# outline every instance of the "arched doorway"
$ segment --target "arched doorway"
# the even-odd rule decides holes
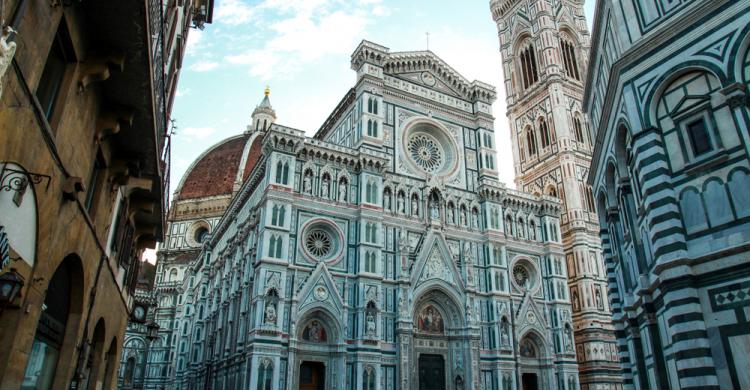
[[[79,321],[82,308],[82,290],[83,286],[82,269],[80,259],[74,255],[69,255],[60,264],[50,280],[45,294],[44,305],[37,327],[29,358],[27,363],[22,387],[42,390],[51,388],[55,382],[57,386],[61,386],[70,378],[64,378],[62,373],[58,373],[58,361],[61,356],[68,358],[73,355],[73,350],[63,350],[67,338],[75,337],[75,324]],[[75,343],[67,343],[70,349],[75,348]]]
[[[335,382],[337,387],[343,385],[342,377],[344,373],[343,362],[345,347],[341,340],[341,331],[335,318],[323,309],[316,309],[302,316],[299,322],[298,334],[296,343],[297,351],[294,361],[293,382],[292,389],[309,390],[322,390],[331,387]]]
[[[414,306],[412,369],[412,388],[430,390],[456,390],[462,388],[470,366],[469,362],[471,358],[468,335],[465,328],[465,319],[463,311],[453,298],[441,289],[433,289],[424,293],[415,301]]]
[[[547,388],[546,369],[544,344],[541,338],[533,332],[529,332],[519,341],[519,364],[520,370],[521,390],[537,390]]]

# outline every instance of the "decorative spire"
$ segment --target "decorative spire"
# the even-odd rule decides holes
[[[259,105],[254,110],[251,118],[252,122],[248,129],[256,131],[261,130],[266,130],[276,119],[276,115],[269,98],[270,92],[270,87],[266,86],[264,93],[264,97]]]

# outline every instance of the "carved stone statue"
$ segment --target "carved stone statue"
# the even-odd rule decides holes
[[[388,194],[384,194],[383,201],[384,199],[384,209],[389,210],[390,210],[391,206],[391,197],[390,193],[386,193]]]
[[[0,98],[2,95],[2,81],[5,74],[11,63],[15,53],[16,49],[16,42],[7,42],[11,34],[17,32],[10,26],[5,26],[0,37]]]
[[[439,210],[438,201],[434,199],[433,198],[430,202],[430,206],[431,218],[433,220],[438,220],[439,218]]]
[[[460,224],[463,226],[465,226],[467,222],[467,218],[466,211],[465,209],[461,211],[460,216]]]
[[[266,306],[265,312],[264,321],[267,324],[275,324],[277,316],[276,307],[275,309],[275,304],[269,302]]]
[[[501,341],[502,345],[506,346],[510,345],[509,336],[509,325],[508,321],[504,320],[503,322],[502,320],[501,333]]]
[[[306,194],[311,194],[312,192],[312,179],[311,174],[306,174],[304,175],[303,184],[303,192]]]
[[[366,320],[366,334],[369,335],[374,336],[376,332],[376,326],[374,317],[372,313],[368,313]]]
[[[412,197],[411,204],[411,209],[412,215],[417,216],[419,216],[419,209],[417,199],[416,197]]]
[[[321,185],[321,192],[320,196],[327,199],[329,198],[329,180],[328,178],[324,178]]]
[[[474,211],[473,213],[472,211],[472,228],[477,229],[478,229],[479,225],[478,217],[478,213]]]
[[[565,335],[566,349],[569,351],[573,351],[573,344],[571,328],[570,327],[566,327],[565,331]]]
[[[405,202],[403,193],[398,195],[397,204],[397,209],[398,213],[403,214],[405,213]]]
[[[346,202],[347,190],[346,186],[347,186],[346,182],[343,181],[339,183],[339,189],[338,200],[341,202]]]
[[[456,216],[455,209],[454,207],[451,207],[449,213],[450,211],[450,222],[455,224],[456,220]]]

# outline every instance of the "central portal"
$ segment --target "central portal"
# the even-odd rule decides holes
[[[306,361],[301,364],[299,379],[299,390],[324,390],[325,386],[325,364],[318,362],[312,362]]]
[[[445,390],[445,374],[444,359],[442,355],[422,354],[419,358],[419,390]]]
[[[538,379],[537,374],[533,373],[523,373],[522,376],[522,390],[537,390],[538,388]]]

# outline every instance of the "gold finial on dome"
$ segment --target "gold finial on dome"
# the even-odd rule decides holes
[[[266,86],[264,93],[265,96],[269,96],[270,94],[270,87],[268,86]]]

